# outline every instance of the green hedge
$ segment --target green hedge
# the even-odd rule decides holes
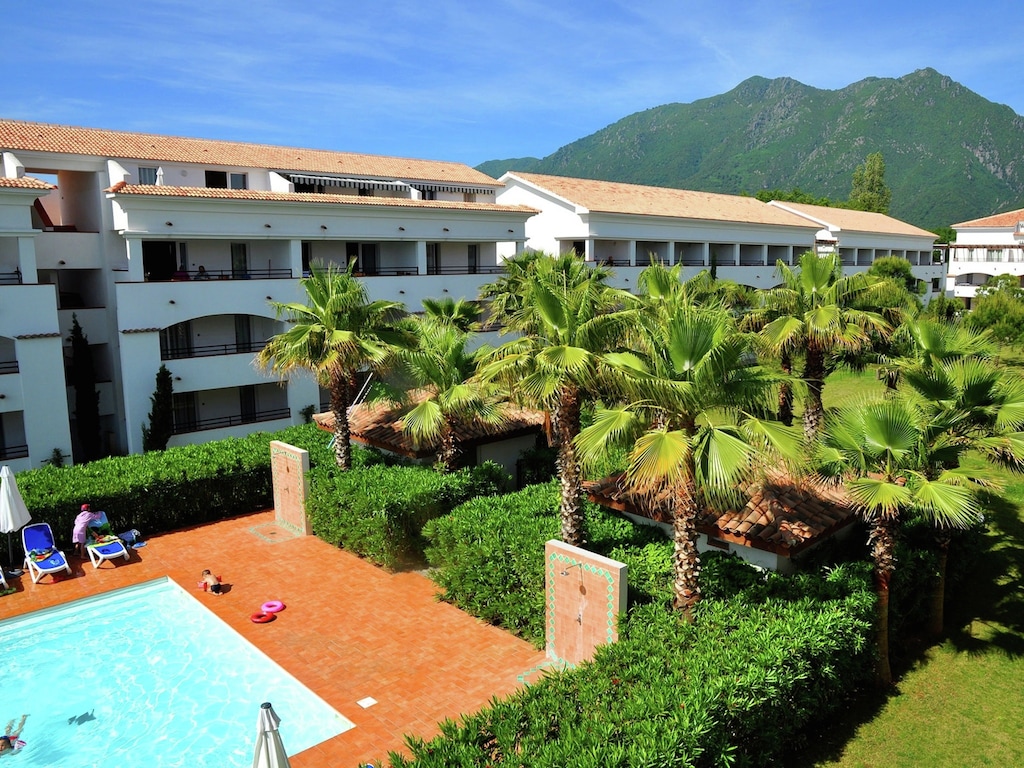
[[[429,543],[424,553],[433,569],[432,578],[444,589],[443,599],[480,618],[514,632],[540,648],[544,642],[544,543],[560,536],[558,483],[554,482],[489,499],[473,499],[455,509],[450,515],[431,521],[423,531]],[[630,593],[631,599],[670,598],[670,561],[671,545],[657,529],[640,526],[589,503],[585,506],[588,549],[626,562],[630,567]]]
[[[59,542],[69,543],[74,520],[82,503],[89,502],[95,510],[105,510],[115,531],[136,528],[148,535],[266,509],[272,506],[269,441],[279,439],[309,451],[312,466],[335,461],[328,446],[329,436],[314,425],[301,425],[272,433],[260,432],[247,436],[120,457],[113,457],[70,467],[46,467],[17,473],[17,485],[34,520],[49,522]],[[354,447],[354,466],[363,466],[382,461],[378,453]]]
[[[502,765],[562,767],[772,765],[798,742],[803,731],[846,704],[851,694],[872,675],[871,642],[874,599],[867,565],[838,567],[825,577],[806,578],[796,587],[784,577],[768,576],[731,600],[705,600],[698,606],[695,626],[655,603],[631,610],[619,643],[600,647],[593,661],[553,675],[456,723],[447,720],[434,740],[407,739],[412,758],[391,754],[392,768]]]
[[[479,496],[484,504],[508,482],[508,477],[497,464],[489,463],[446,475],[424,466],[376,466],[345,472],[323,465],[311,472],[310,493],[307,510],[315,534],[324,540],[390,568],[421,560],[425,542],[420,531],[432,520],[447,514],[455,507],[469,499]]]

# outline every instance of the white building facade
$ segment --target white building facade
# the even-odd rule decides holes
[[[253,355],[283,327],[270,303],[304,300],[299,279],[313,262],[353,267],[363,278],[371,298],[399,301],[418,312],[425,297],[473,298],[499,272],[498,243],[525,243],[525,223],[534,210],[496,203],[497,181],[461,164],[191,139],[0,120],[3,173],[0,191],[0,459],[16,470],[39,466],[58,450],[67,458],[78,454],[73,386],[66,386],[73,315],[87,336],[97,372],[103,449],[110,453],[139,452],[159,366],[166,365],[174,378],[175,446],[301,423],[303,408],[323,409],[324,395],[308,375],[280,382],[253,366]]]
[[[1004,274],[1014,275],[1024,286],[1024,208],[952,225],[957,234],[955,242],[949,245],[948,286],[953,295],[963,300],[969,310],[978,288],[982,286],[992,277]]]
[[[878,257],[894,255],[908,260],[916,277],[926,285],[925,299],[944,290],[945,266],[933,256],[934,234],[881,214],[782,202],[762,203],[757,198],[516,172],[508,172],[499,179],[505,184],[497,199],[501,203],[527,206],[541,210],[526,223],[527,247],[559,254],[574,250],[590,261],[614,266],[618,288],[635,286],[638,273],[654,260],[667,264],[682,264],[686,277],[713,266],[719,278],[760,289],[777,286],[776,263],[794,265],[803,252],[829,250],[839,253],[848,272],[865,271]]]

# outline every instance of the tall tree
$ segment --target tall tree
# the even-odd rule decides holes
[[[272,337],[256,357],[257,364],[283,377],[300,370],[310,371],[321,386],[328,388],[334,423],[334,448],[337,465],[346,470],[351,469],[349,411],[358,393],[358,374],[365,369],[381,370],[391,362],[395,348],[412,343],[411,333],[399,323],[404,315],[403,304],[387,301],[369,301],[364,285],[352,276],[350,265],[349,271],[313,264],[309,276],[299,282],[306,292],[306,304],[272,302],[279,318],[285,318],[289,326],[284,332]]]
[[[602,354],[616,347],[630,321],[627,311],[614,311],[634,299],[629,294],[607,287],[608,270],[590,267],[574,254],[556,256],[534,253],[523,263],[516,263],[497,287],[487,290],[506,325],[504,330],[523,334],[493,351],[482,364],[478,375],[482,381],[498,383],[513,399],[523,405],[545,411],[551,424],[551,440],[557,451],[557,468],[561,489],[562,540],[579,546],[584,540],[582,475],[574,439],[580,431],[582,406],[596,394]]]
[[[751,361],[750,337],[738,331],[731,313],[720,305],[694,305],[682,290],[655,297],[647,295],[636,344],[639,353],[608,354],[605,361],[621,375],[618,388],[625,392],[625,405],[597,411],[594,423],[581,432],[577,441],[585,461],[598,462],[612,445],[625,445],[629,450],[626,484],[641,497],[667,499],[673,514],[675,606],[692,620],[692,608],[700,598],[700,560],[697,548],[697,525],[707,499],[729,497],[739,480],[754,470],[758,455],[770,448],[795,459],[799,444],[798,434],[761,417],[774,380]]]
[[[880,685],[892,685],[892,673],[889,658],[889,599],[891,579],[896,570],[895,545],[900,523],[910,514],[926,516],[939,526],[965,528],[977,521],[977,505],[972,477],[957,469],[932,470],[950,450],[957,450],[956,442],[947,438],[948,420],[943,416],[935,417],[903,397],[843,407],[827,417],[817,455],[819,471],[824,476],[842,480],[851,499],[859,506],[868,525],[877,594],[877,677]]]
[[[872,333],[885,334],[890,329],[888,324],[878,312],[855,308],[872,293],[888,288],[862,272],[844,277],[839,255],[819,255],[809,251],[800,257],[798,270],[779,262],[777,269],[783,286],[762,292],[762,304],[750,314],[750,324],[760,328],[760,342],[764,349],[779,357],[802,355],[804,363],[800,377],[805,388],[803,419],[805,439],[811,443],[819,431],[824,412],[821,398],[830,361],[838,353],[852,354],[867,348],[872,342]]]
[[[87,462],[99,458],[102,454],[102,443],[100,431],[99,394],[96,388],[96,373],[91,349],[87,339],[77,319],[77,315],[73,313],[73,323],[70,335],[72,351],[72,384],[75,390],[75,419],[78,441],[82,454],[82,459]]]
[[[864,164],[857,166],[854,172],[850,197],[848,201],[848,206],[853,209],[888,214],[892,195],[890,188],[885,184],[885,163],[881,152],[877,152],[868,155]]]
[[[427,298],[423,300],[424,316],[445,322],[465,333],[479,329],[482,310],[479,302],[467,300],[461,298],[457,300],[450,297],[446,297],[441,299]]]
[[[149,414],[149,426],[142,426],[143,446],[143,451],[165,450],[170,439],[174,435],[173,412],[173,384],[171,372],[162,363],[156,375],[156,384],[154,392],[151,398],[151,410]]]

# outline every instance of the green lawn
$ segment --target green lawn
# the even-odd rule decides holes
[[[797,757],[792,766],[859,768],[901,766],[940,768],[1024,765],[1024,587],[1024,480],[1001,472],[1004,487],[991,506],[986,544],[989,548],[967,586],[959,591],[960,601],[947,606],[947,641],[925,650],[916,665],[902,674],[894,694],[866,701],[842,721],[823,724],[821,738],[811,753]],[[842,374],[829,378],[824,392],[827,407],[875,387],[882,388],[873,375]],[[1003,353],[1002,363],[1014,367],[1024,366],[1024,355]]]

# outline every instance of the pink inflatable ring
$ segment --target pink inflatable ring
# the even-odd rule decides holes
[[[280,601],[272,600],[264,603],[261,607],[262,612],[271,614],[279,612],[285,608],[285,605]]]

